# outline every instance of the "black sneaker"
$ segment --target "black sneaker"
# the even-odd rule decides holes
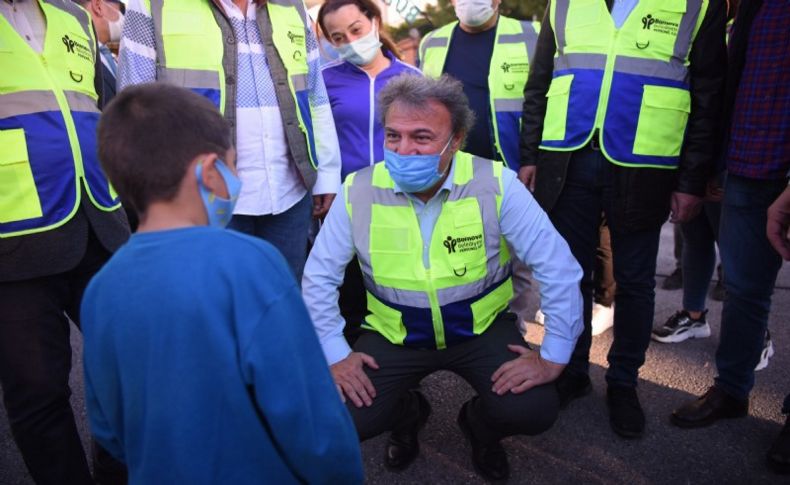
[[[661,288],[665,290],[675,290],[679,289],[683,287],[683,283],[682,270],[680,267],[676,267],[674,271],[668,276],[665,279],[662,283]]]
[[[566,408],[569,403],[574,400],[585,396],[592,391],[591,381],[588,375],[564,371],[555,382],[559,398],[560,409]]]
[[[637,393],[635,388],[620,386],[609,385],[607,392],[607,406],[609,410],[610,424],[613,430],[622,437],[629,439],[639,438],[643,435],[645,424],[645,417],[638,398]]]
[[[469,440],[472,450],[472,459],[475,470],[487,480],[496,482],[506,480],[510,474],[510,470],[506,452],[499,441],[492,443],[486,444],[477,439],[474,435],[468,422],[468,408],[472,400],[463,403],[457,419],[457,422],[464,436]]]
[[[766,461],[769,468],[775,472],[781,474],[790,474],[790,416],[788,416],[785,425],[777,438],[773,443],[766,456]]]
[[[687,311],[682,310],[677,312],[667,320],[663,326],[652,331],[651,338],[656,341],[664,343],[676,343],[684,341],[690,338],[706,338],[711,335],[711,331],[706,319],[707,309],[703,312],[699,319],[693,319]]]

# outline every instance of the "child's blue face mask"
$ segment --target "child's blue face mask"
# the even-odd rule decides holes
[[[233,211],[241,189],[241,181],[232,172],[222,160],[216,159],[215,166],[222,177],[228,190],[229,198],[225,199],[218,196],[212,192],[203,184],[202,177],[202,163],[198,163],[196,169],[196,174],[198,182],[198,186],[204,207],[208,217],[208,223],[210,226],[222,228],[226,227],[232,217]]]
[[[444,172],[439,172],[439,166],[441,158],[452,140],[452,136],[438,154],[419,155],[403,155],[390,150],[384,147],[384,161],[390,175],[401,190],[410,193],[418,193],[426,191],[435,185],[444,176]]]

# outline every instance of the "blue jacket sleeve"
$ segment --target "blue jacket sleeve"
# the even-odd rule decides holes
[[[249,301],[249,312],[241,315],[260,315],[242,351],[243,374],[250,387],[264,423],[293,473],[306,483],[363,483],[363,472],[358,437],[349,414],[340,399],[297,286],[284,261],[280,258],[272,258],[274,270],[264,278],[256,277],[261,293]]]

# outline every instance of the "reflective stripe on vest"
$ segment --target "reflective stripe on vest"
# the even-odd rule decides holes
[[[158,64],[157,80],[188,88],[208,98],[223,112],[229,101],[235,104],[236,100],[227,100],[225,86],[229,74],[224,72],[223,61],[225,39],[213,13],[209,0],[148,0],[155,27]],[[286,69],[290,91],[296,106],[300,128],[306,137],[308,152],[313,167],[317,167],[316,150],[312,120],[313,116],[309,102],[307,51],[305,34],[304,13],[301,0],[269,0],[266,5],[272,24],[272,41]],[[234,58],[232,64],[237,64]]]
[[[690,108],[689,75],[689,56],[692,45],[707,8],[708,0],[641,0],[620,29],[616,29],[604,0],[552,0],[550,21],[555,34],[557,48],[552,82],[547,93],[547,105],[541,145],[542,149],[566,151],[575,150],[587,144],[597,128],[603,153],[614,164],[636,167],[677,168]]]
[[[96,149],[96,126],[99,116],[94,85],[95,65],[95,41],[88,14],[69,0],[40,0],[39,4],[46,19],[47,28],[45,41],[41,55],[31,49],[4,17],[0,16],[0,125],[0,237],[13,237],[50,230],[65,224],[78,210],[83,185],[93,205],[102,210],[111,211],[120,206],[117,196],[99,166]]]
[[[507,306],[512,294],[510,256],[499,227],[499,213],[502,195],[501,176],[504,165],[459,152],[455,156],[453,184],[435,226],[429,248],[429,267],[424,266],[422,237],[411,199],[404,194],[395,192],[393,182],[384,164],[379,163],[350,175],[344,184],[354,243],[367,291],[368,315],[364,326],[379,332],[392,343],[423,348],[443,348],[481,334]]]
[[[490,114],[492,122],[495,147],[500,158],[516,171],[519,167],[519,142],[521,115],[523,108],[523,93],[529,70],[529,64],[534,54],[539,28],[539,22],[520,21],[500,15],[496,30],[496,38],[488,76],[488,85],[490,96]],[[420,47],[421,68],[426,75],[432,77],[439,77],[443,72],[452,34],[458,22],[456,21],[442,27],[429,34],[423,41]]]

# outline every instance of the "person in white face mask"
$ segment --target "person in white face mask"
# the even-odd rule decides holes
[[[108,44],[117,46],[120,39],[124,21],[123,4],[117,0],[74,0],[90,13],[93,24],[99,44],[99,49],[102,65],[102,91],[100,95],[100,107],[106,106],[116,94],[116,86],[117,64]]]
[[[419,70],[401,61],[397,48],[382,26],[381,13],[378,6],[371,0],[327,0],[322,6],[317,17],[317,22],[324,36],[341,58],[326,65],[322,71],[338,135],[341,153],[341,176],[344,181],[348,175],[383,159],[384,130],[377,115],[376,99],[379,92],[394,78],[403,73],[420,74]],[[343,285],[340,290],[340,306],[342,314],[349,324],[345,329],[351,341],[358,331],[359,325],[367,313],[365,306],[366,298],[359,266],[354,262],[348,266]]]

